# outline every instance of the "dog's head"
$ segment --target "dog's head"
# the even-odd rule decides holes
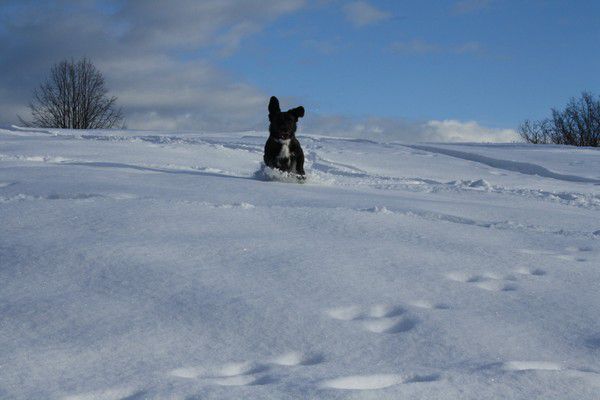
[[[298,119],[304,116],[305,112],[304,108],[302,106],[291,109],[285,112],[281,111],[278,99],[274,95],[270,100],[268,108],[269,112],[269,119],[270,123],[269,130],[271,137],[282,140],[286,140],[294,137],[297,127]]]

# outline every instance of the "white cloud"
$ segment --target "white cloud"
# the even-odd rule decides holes
[[[392,14],[380,10],[365,1],[355,1],[345,5],[343,8],[346,18],[356,27],[361,27],[375,23],[390,18]]]
[[[146,129],[160,128],[161,124],[166,128],[171,129],[241,129],[250,122],[257,122],[266,112],[266,96],[254,87],[233,82],[210,64],[202,61],[179,62],[163,56],[132,58],[126,61],[116,60],[98,63],[101,69],[107,71],[106,78],[114,84],[113,93],[119,98],[119,102],[128,112],[127,124],[131,127]]]
[[[246,0],[242,2],[235,0],[179,0],[166,2],[160,1],[140,1],[128,0],[117,15],[129,26],[123,38],[126,42],[157,48],[173,49],[178,48],[194,48],[211,45],[216,41],[229,47],[238,45],[242,38],[258,30],[267,22],[287,13],[295,11],[304,5],[304,0]]]
[[[0,33],[0,109],[2,123],[16,123],[16,110],[26,119],[28,114],[23,107],[29,102],[33,90],[43,79],[53,64],[64,58],[89,57],[105,76],[110,93],[118,96],[118,104],[124,108],[127,126],[131,128],[231,130],[244,129],[265,121],[268,96],[255,87],[237,82],[205,59],[186,61],[182,54],[204,50],[215,51],[223,56],[235,52],[244,38],[260,30],[271,21],[283,15],[297,10],[305,4],[305,0],[247,0],[243,2],[232,0],[174,0],[169,2],[125,0],[114,3],[121,5],[110,12],[99,11],[93,1],[62,0],[57,3],[22,2],[9,17],[2,21],[4,29]]]
[[[427,122],[424,127],[431,141],[455,142],[513,142],[519,140],[519,136],[515,130],[511,129],[501,129],[484,127],[473,121],[465,122],[454,120],[445,120],[441,121],[435,120]]]
[[[308,114],[301,127],[301,133],[311,133],[324,135],[368,139],[378,141],[397,141],[410,143],[419,142],[511,142],[520,140],[517,132],[512,129],[489,128],[472,121],[465,122],[454,120],[434,120],[419,122],[393,118],[381,118],[373,117],[361,119],[338,116],[316,116]]]

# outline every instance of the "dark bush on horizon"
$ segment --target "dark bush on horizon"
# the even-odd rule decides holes
[[[600,100],[594,98],[594,96],[588,92],[583,92],[579,98],[571,98],[564,110],[552,109],[552,116],[543,120],[535,121],[526,120],[520,125],[518,130],[521,137],[528,143],[541,144],[561,144],[566,145],[600,147]]]
[[[32,117],[32,121],[26,121],[19,116],[19,121],[29,127],[79,129],[107,129],[123,126],[123,119],[122,110],[116,107],[116,97],[109,97],[104,78],[100,71],[86,57],[76,62],[72,60],[64,60],[54,65],[51,69],[50,76],[34,91],[33,100],[29,105]]]

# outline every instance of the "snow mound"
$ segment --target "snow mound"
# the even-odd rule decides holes
[[[261,163],[260,169],[255,172],[254,176],[256,179],[268,181],[276,181],[290,183],[304,183],[305,179],[296,174],[297,173],[286,172],[271,168],[267,166],[263,163]]]
[[[484,179],[478,179],[476,180],[466,180],[454,181],[448,182],[448,185],[460,188],[465,188],[481,190],[492,190],[492,185]]]
[[[310,168],[304,178],[294,173],[281,171],[267,166],[261,162],[259,169],[252,175],[256,180],[283,182],[286,183],[295,183],[317,185],[331,185],[334,181],[331,177],[327,177],[317,171],[311,171]]]

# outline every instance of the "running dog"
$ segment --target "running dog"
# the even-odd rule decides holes
[[[265,145],[263,159],[266,166],[285,172],[297,174],[299,179],[305,179],[304,162],[304,154],[299,142],[295,136],[298,120],[304,116],[305,111],[302,106],[291,109],[285,112],[281,111],[278,99],[274,95],[270,100],[268,108],[270,125],[269,130],[270,135]]]

